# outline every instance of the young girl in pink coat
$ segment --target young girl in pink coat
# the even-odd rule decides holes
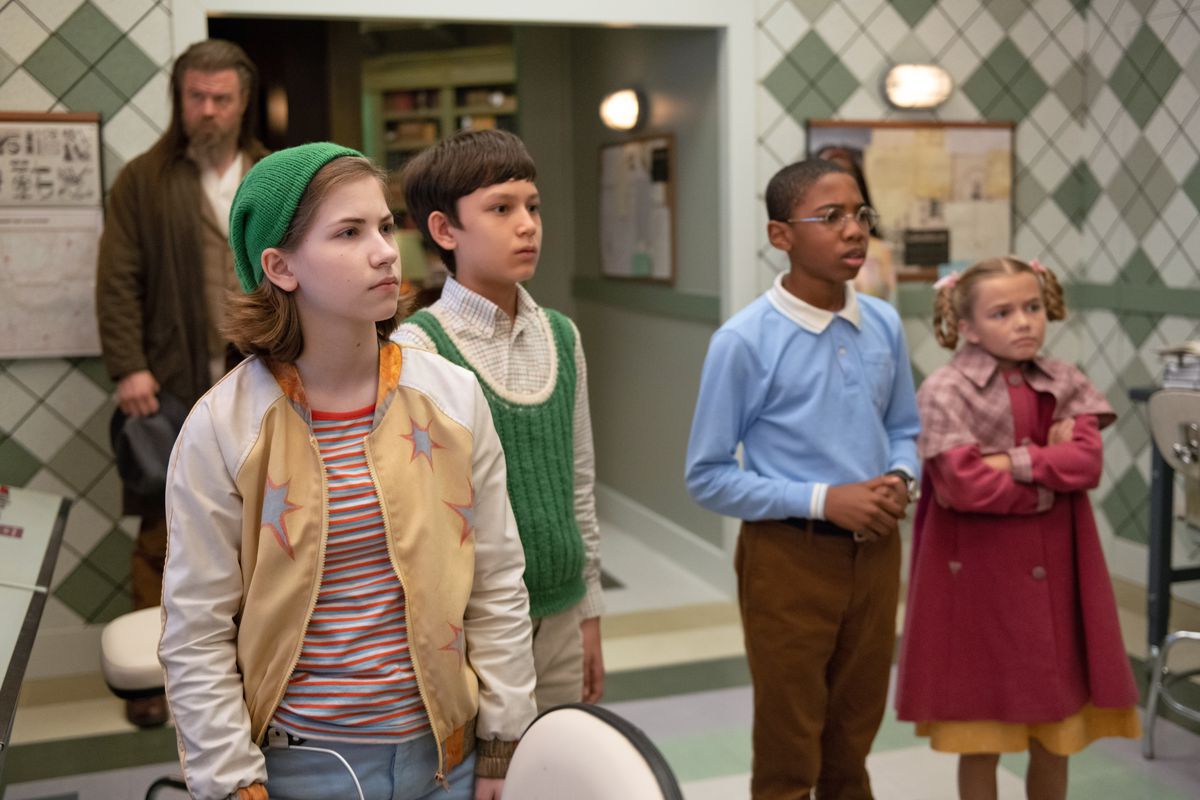
[[[933,326],[939,343],[953,350],[960,339],[966,341],[950,361],[924,381],[917,396],[923,428],[917,445],[924,464],[922,489],[914,523],[914,542],[897,699],[899,718],[913,721],[935,750],[960,754],[958,784],[962,799],[995,798],[998,754],[1030,750],[1027,789],[1029,798],[1066,798],[1067,757],[1103,736],[1138,737],[1137,695],[1118,625],[1112,589],[1086,491],[1097,486],[1103,469],[1100,430],[1116,418],[1106,400],[1075,366],[1039,355],[1047,322],[1066,317],[1061,288],[1054,274],[1037,263],[996,257],[937,283]]]

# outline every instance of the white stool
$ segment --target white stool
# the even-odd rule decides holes
[[[124,699],[136,699],[164,693],[164,678],[162,669],[157,657],[157,647],[161,630],[161,608],[156,606],[125,614],[111,621],[104,627],[101,637],[101,667],[106,682],[115,695]]]
[[[101,668],[106,682],[115,695],[123,699],[130,700],[164,694],[164,675],[157,657],[157,648],[161,631],[161,607],[155,606],[124,614],[107,624],[101,634]],[[162,789],[175,789],[186,793],[186,783],[179,777],[163,777],[153,782],[146,793],[145,800],[153,800]]]

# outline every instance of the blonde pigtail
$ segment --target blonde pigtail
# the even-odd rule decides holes
[[[950,350],[954,350],[958,340],[958,317],[953,301],[954,285],[944,285],[937,289],[934,300],[933,324],[936,341],[943,347]]]
[[[1066,307],[1063,289],[1056,276],[1049,268],[1043,267],[1039,274],[1041,279],[1048,321],[1057,321],[1064,320],[1068,314]]]

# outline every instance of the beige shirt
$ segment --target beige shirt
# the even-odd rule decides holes
[[[209,325],[207,336],[211,379],[215,382],[226,372],[226,339],[218,332],[224,316],[227,293],[240,290],[234,269],[232,253],[228,244],[228,228],[230,212],[234,197],[247,168],[248,161],[240,151],[228,168],[220,175],[211,167],[201,168],[201,185],[208,202],[206,208],[202,209],[204,253],[204,289]]]

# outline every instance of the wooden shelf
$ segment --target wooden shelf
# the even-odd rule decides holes
[[[494,118],[499,127],[511,128],[517,113],[515,57],[512,46],[488,46],[428,52],[394,54],[364,61],[363,70],[365,151],[381,165],[394,168],[403,161],[401,154],[410,155],[457,131],[463,117]],[[394,138],[407,123],[436,123],[438,137],[413,137],[414,130],[404,130],[409,136],[388,139],[389,128]],[[462,101],[489,99],[495,92],[504,96],[501,103]],[[413,108],[394,108],[413,103]]]

